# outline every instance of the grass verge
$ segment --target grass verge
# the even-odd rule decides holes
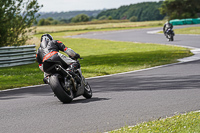
[[[200,123],[199,125],[200,117],[200,112],[189,112],[191,113],[182,114],[178,115],[168,118],[156,120],[154,121],[144,122],[135,126],[130,127],[126,126],[118,130],[107,132],[110,133],[157,133],[155,132],[162,133],[167,133],[171,132],[178,133],[198,133],[200,130]]]
[[[190,27],[188,28],[174,29],[175,34],[190,34],[199,35],[200,33],[200,27]],[[163,33],[163,31],[159,31],[158,33]]]
[[[186,48],[172,46],[152,44],[146,44],[127,42],[111,41],[91,39],[81,39],[63,38],[61,37],[56,39],[60,40],[67,46],[71,48],[82,56],[85,60],[80,60],[82,70],[84,77],[90,77],[106,75],[136,70],[147,68],[155,66],[177,62],[176,60],[193,54]],[[0,68],[0,90],[25,86],[43,84],[43,73],[39,69],[37,63],[33,64],[6,68]],[[55,36],[60,33],[55,33],[54,32]]]
[[[104,31],[128,29],[143,28],[154,27],[163,26],[164,22],[165,21],[147,21],[145,22],[130,22],[118,23],[114,23],[96,24],[82,25],[66,26],[68,25],[60,26],[37,26],[37,32],[35,33],[39,34],[50,33],[64,32],[81,31],[87,31],[87,32],[95,30],[96,31]]]
[[[174,30],[175,34],[194,34],[199,35],[200,33],[200,27],[188,27],[190,28],[186,28],[176,29]]]

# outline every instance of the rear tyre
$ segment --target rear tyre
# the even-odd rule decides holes
[[[87,99],[90,99],[92,96],[92,90],[88,82],[87,81],[85,88],[84,87],[84,92],[83,96]]]
[[[58,74],[54,74],[56,75],[52,75],[50,78],[50,80],[49,84],[51,87],[54,93],[59,100],[64,103],[69,103],[73,100],[74,96],[72,90],[72,86],[70,86],[70,87],[66,89],[66,87],[64,87],[64,81],[62,77]]]

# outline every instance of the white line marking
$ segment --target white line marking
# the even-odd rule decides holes
[[[24,89],[37,87],[44,86],[48,84],[42,84],[40,85],[36,85],[24,87],[16,88],[3,90],[0,90],[0,93],[3,92],[17,90]]]

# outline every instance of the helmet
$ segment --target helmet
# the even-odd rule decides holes
[[[41,43],[43,40],[48,41],[53,40],[53,37],[49,34],[43,34],[41,37]]]
[[[170,22],[168,21],[164,24],[168,24]]]

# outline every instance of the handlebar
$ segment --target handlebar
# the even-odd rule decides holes
[[[84,59],[82,57],[76,58],[69,56],[70,58],[77,61],[78,59],[82,59],[80,60]]]

